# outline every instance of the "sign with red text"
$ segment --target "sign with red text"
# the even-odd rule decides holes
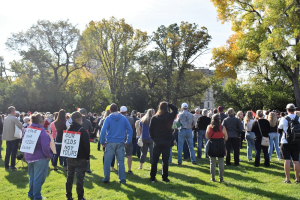
[[[27,127],[24,134],[22,141],[22,143],[20,149],[21,152],[33,154],[39,137],[42,130],[43,129],[32,127]]]
[[[63,131],[63,136],[62,145],[61,149],[60,156],[65,157],[73,158],[77,158],[78,151],[79,147],[80,137],[81,133],[80,132],[70,131]]]

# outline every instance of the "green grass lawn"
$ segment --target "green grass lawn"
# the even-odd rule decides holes
[[[238,167],[232,166],[225,166],[225,173],[224,177],[225,183],[211,182],[210,177],[209,159],[197,159],[198,165],[193,165],[188,161],[184,161],[182,166],[172,165],[169,168],[169,175],[170,183],[165,183],[161,181],[161,164],[158,165],[157,183],[150,183],[149,179],[150,169],[149,159],[144,165],[144,169],[138,171],[139,161],[135,156],[133,159],[133,175],[126,175],[127,181],[126,185],[118,183],[118,177],[115,173],[111,173],[111,182],[108,184],[102,184],[103,172],[103,165],[102,161],[103,151],[96,151],[97,144],[91,142],[91,166],[92,174],[86,174],[84,185],[85,191],[85,197],[90,200],[99,199],[300,199],[300,186],[294,183],[295,178],[293,173],[291,176],[292,185],[284,184],[285,177],[283,169],[283,161],[279,162],[274,153],[270,168],[261,167],[257,168],[253,167],[254,162],[247,162],[245,147],[241,152],[240,158],[243,160]],[[12,199],[16,200],[27,199],[28,181],[27,164],[23,167],[20,161],[17,165],[18,171],[4,170],[4,157],[0,161],[0,200]],[[50,166],[49,174],[42,188],[42,195],[48,199],[65,199],[65,192],[66,172],[61,166],[58,171],[52,171],[53,167]],[[177,155],[176,146],[173,149],[173,162],[177,164]],[[73,190],[73,197],[77,197],[76,192],[76,186],[74,183]],[[2,156],[5,157],[5,143],[2,149]],[[127,172],[127,159],[125,161],[126,170]]]

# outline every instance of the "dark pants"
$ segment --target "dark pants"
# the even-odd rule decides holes
[[[78,198],[78,199],[82,199],[84,196],[84,190],[83,185],[85,174],[85,172],[87,168],[88,163],[86,159],[77,159],[69,158],[67,159],[68,171],[66,185],[66,194],[67,198],[72,198],[72,189],[75,171],[76,168],[76,174],[77,180],[76,187]]]
[[[184,158],[185,159],[189,159],[190,157],[189,146],[188,148],[187,142],[188,141],[184,140],[183,150],[184,156],[183,154]]]
[[[1,149],[2,151],[2,135],[0,135],[0,158],[2,158]]]
[[[137,151],[137,145],[138,147],[136,138],[132,138],[132,142],[133,148],[132,155],[136,155]]]
[[[240,149],[244,148],[243,147],[243,142],[245,139],[245,131],[242,131],[240,141]]]
[[[227,150],[226,159],[226,165],[230,165],[231,164],[230,162],[230,158],[231,146],[233,149],[234,157],[234,161],[235,165],[239,165],[239,159],[240,143],[240,138],[235,138],[229,137],[227,141],[226,142],[226,152]]]
[[[56,148],[56,150],[57,154],[55,154],[53,159],[53,163],[52,163],[54,167],[57,167],[57,162],[59,157],[60,164],[61,166],[66,167],[67,167],[67,164],[66,157],[62,157],[60,156],[61,148],[62,145],[58,144],[55,144]]]
[[[255,165],[257,168],[260,164],[260,158],[261,150],[263,150],[264,156],[264,161],[265,159],[264,164],[267,167],[271,166],[270,165],[270,163],[268,151],[268,147],[264,146],[261,145],[261,140],[257,140],[259,141],[255,141],[256,152],[257,150],[255,157]]]
[[[157,171],[157,166],[159,159],[159,158],[162,153],[162,177],[163,179],[167,179],[168,177],[168,163],[170,152],[171,145],[171,141],[169,140],[163,140],[159,141],[154,141],[153,152],[153,162],[151,166],[151,170],[150,174],[151,180],[155,180],[156,175]]]
[[[111,163],[111,167],[114,167],[115,159],[115,155],[114,155]],[[103,164],[104,166],[104,162],[105,154],[103,154]],[[105,147],[103,147],[103,152],[105,152]]]
[[[19,140],[17,139],[18,140],[6,141],[6,149],[5,164],[5,168],[9,168],[9,161],[11,158],[11,167],[15,167],[16,157],[18,146]]]

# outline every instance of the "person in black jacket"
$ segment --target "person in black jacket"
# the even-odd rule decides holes
[[[177,107],[170,103],[165,102],[161,102],[158,111],[155,116],[152,117],[149,128],[150,136],[154,142],[153,147],[153,161],[151,165],[150,177],[152,184],[157,179],[155,179],[157,171],[157,164],[159,160],[160,154],[162,154],[162,180],[165,182],[171,182],[168,178],[168,163],[173,136],[172,135],[173,131],[172,127],[173,123],[178,111]],[[172,111],[171,113],[167,112],[169,107]]]
[[[261,110],[257,110],[256,115],[258,118],[253,124],[252,128],[252,132],[256,133],[255,134],[255,146],[256,150],[255,161],[255,167],[258,167],[260,163],[260,156],[261,150],[263,150],[264,156],[264,165],[267,167],[271,166],[270,165],[270,161],[268,152],[268,148],[267,146],[263,146],[261,145],[262,137],[268,137],[269,139],[270,125],[270,124],[268,120],[264,119],[263,111]]]
[[[197,121],[196,126],[198,130],[198,136],[197,147],[198,149],[197,158],[202,158],[202,151],[203,139],[205,139],[205,145],[208,141],[205,136],[207,127],[211,122],[211,118],[207,117],[208,111],[207,109],[203,109],[202,111],[202,115],[204,116],[199,117]],[[205,158],[208,158],[207,152],[205,152]]]
[[[75,171],[76,168],[77,172],[76,170],[77,182],[77,190],[78,200],[84,200],[84,191],[83,184],[86,170],[88,165],[90,153],[90,147],[89,136],[86,130],[81,126],[82,120],[82,115],[78,112],[73,112],[72,115],[72,123],[69,128],[68,131],[80,132],[80,141],[78,151],[77,158],[67,158],[68,170],[66,186],[66,195],[68,200],[74,199],[72,197],[72,188]]]

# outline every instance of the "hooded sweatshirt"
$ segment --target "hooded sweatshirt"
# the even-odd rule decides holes
[[[109,115],[105,120],[103,126],[101,130],[100,138],[100,142],[102,145],[106,143],[122,143],[126,140],[125,135],[127,130],[127,139],[126,143],[128,144],[132,141],[132,137],[133,131],[131,126],[129,122],[126,117],[120,114],[121,113],[114,112]]]

